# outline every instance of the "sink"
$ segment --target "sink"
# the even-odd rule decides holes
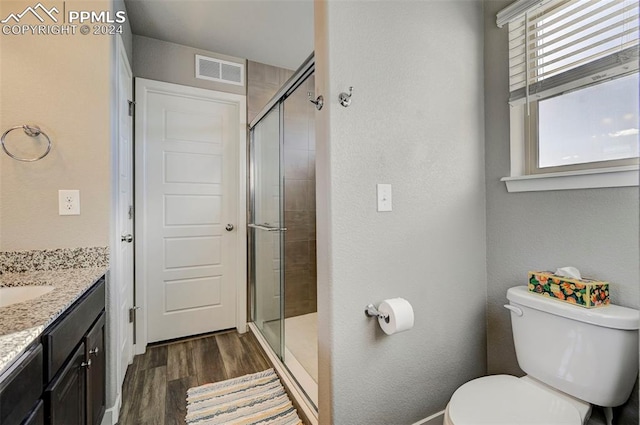
[[[52,286],[21,286],[19,287],[0,287],[0,307],[4,307],[10,305],[30,300],[51,292],[55,288]]]

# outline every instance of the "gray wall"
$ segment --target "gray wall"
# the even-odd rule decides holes
[[[320,410],[321,424],[409,424],[442,410],[456,387],[486,372],[485,308],[486,304],[483,81],[483,40],[482,3],[465,1],[383,2],[361,2],[317,1],[315,10],[316,58],[316,94],[325,96],[325,107],[316,114],[317,205]],[[362,314],[366,304],[400,296],[410,301],[415,309],[415,327],[409,331],[386,337],[375,321]],[[393,184],[393,212],[376,213],[376,182]],[[339,106],[337,99],[351,84],[355,88],[350,108]]]
[[[485,1],[485,120],[486,162],[487,242],[487,318],[488,373],[493,374],[500,373],[523,374],[517,364],[512,340],[509,313],[504,307],[506,291],[509,287],[527,284],[527,271],[536,269],[553,270],[557,267],[571,265],[580,269],[583,275],[610,281],[612,302],[634,308],[639,307],[639,293],[638,188],[615,188],[518,193],[508,193],[500,178],[509,175],[509,132],[507,28],[499,29],[495,23],[496,13],[512,1]],[[637,390],[632,400],[625,408],[619,423],[638,423]]]
[[[195,87],[242,95],[246,95],[246,65],[245,69],[245,86],[239,86],[200,79],[195,78],[195,55],[197,54],[232,62],[246,64],[244,59],[237,58],[173,43],[163,41],[133,34],[133,43],[134,58],[132,66],[134,77],[140,77],[148,79]]]
[[[36,124],[51,138],[52,150],[43,160],[33,162],[19,162],[0,152],[2,186],[0,190],[0,229],[3,251],[105,246],[109,245],[110,169],[110,152],[111,134],[109,125],[111,90],[110,82],[112,38],[108,37],[90,36],[85,37],[50,35],[24,36],[2,36],[0,52],[0,127],[2,131],[21,123]],[[80,189],[82,215],[61,217],[58,213],[57,198],[59,189]],[[0,16],[5,16],[33,5],[29,0],[0,2]],[[26,140],[14,131],[6,142],[10,149]],[[109,10],[111,3],[105,0],[91,3],[93,11]],[[40,143],[21,153],[29,156],[42,153]],[[38,23],[34,16],[23,22],[34,25]]]

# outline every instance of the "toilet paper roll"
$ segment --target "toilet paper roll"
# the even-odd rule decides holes
[[[380,318],[378,320],[379,324],[382,329],[388,336],[400,332],[405,331],[412,328],[414,324],[414,313],[411,304],[406,300],[402,298],[385,299],[378,307],[378,311],[384,315],[388,315],[388,319]]]

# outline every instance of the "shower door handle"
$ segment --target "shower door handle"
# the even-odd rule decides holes
[[[287,229],[288,228],[266,225],[268,224],[254,224],[253,223],[246,225],[250,228],[251,228],[268,231],[271,232],[282,231],[286,231]]]

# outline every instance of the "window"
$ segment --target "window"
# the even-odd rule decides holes
[[[638,185],[638,155],[639,92],[638,69],[639,9],[638,0],[520,0],[498,13],[498,27],[508,23],[509,37],[509,74],[511,115],[512,161],[511,177],[505,178],[508,186],[511,181],[568,176],[575,182],[567,188]],[[576,176],[589,174],[589,186],[575,185]],[[612,181],[593,184],[595,180],[594,173],[602,174],[602,179]]]
[[[638,73],[609,81],[573,92],[537,101],[537,122],[533,122],[538,131],[537,150],[533,150],[532,172],[554,169],[579,164],[592,168],[600,166],[629,165],[637,161],[628,161],[638,157]]]

